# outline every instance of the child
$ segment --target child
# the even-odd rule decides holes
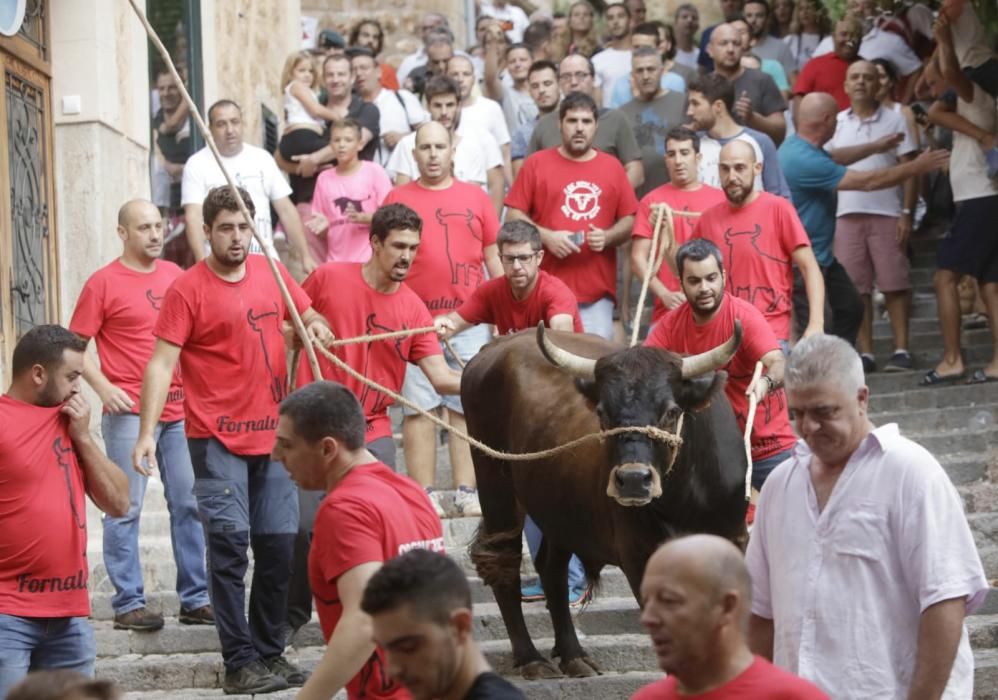
[[[318,260],[334,262],[365,262],[371,257],[370,236],[371,215],[380,205],[393,186],[383,167],[373,162],[360,160],[358,156],[361,146],[361,127],[354,119],[346,118],[333,123],[330,132],[330,141],[337,163],[335,168],[326,170],[318,175],[312,202],[313,218],[305,225],[310,245]]]

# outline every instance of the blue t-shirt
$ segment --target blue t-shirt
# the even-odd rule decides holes
[[[615,110],[633,99],[629,76],[625,76],[614,82],[611,94],[611,98],[609,107]],[[661,88],[671,91],[682,93],[686,91],[686,83],[682,76],[676,73],[670,72],[663,73],[660,84]]]
[[[809,236],[817,262],[822,266],[830,265],[834,259],[832,244],[836,223],[837,187],[847,171],[846,167],[837,163],[824,151],[794,134],[781,145],[778,152],[781,168],[790,188],[793,202],[803,225]]]

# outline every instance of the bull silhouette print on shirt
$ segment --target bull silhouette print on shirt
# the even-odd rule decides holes
[[[445,250],[451,274],[450,285],[456,285],[460,284],[466,287],[476,288],[483,282],[483,273],[480,265],[456,262],[452,250],[452,242],[456,243],[458,238],[466,234],[480,242],[482,238],[472,225],[474,214],[468,209],[456,212],[446,212],[438,208],[435,213],[437,221],[443,228]]]
[[[790,268],[792,260],[778,258],[765,252],[759,248],[758,239],[763,233],[761,226],[756,223],[752,231],[733,231],[729,228],[724,233],[724,239],[727,245],[728,277],[728,287],[732,294],[745,300],[767,313],[774,313],[780,309],[789,307],[790,301],[787,295],[769,286],[752,284],[738,285],[734,281],[743,266],[748,267],[743,261],[753,257],[761,257]]]
[[[349,198],[345,196],[335,197],[333,201],[342,215],[346,216],[348,207],[352,207],[357,212],[362,212],[362,203],[371,198],[369,196],[361,200]]]
[[[374,416],[383,414],[387,407],[389,400],[387,396],[365,385],[359,397],[359,402],[368,414]],[[397,338],[393,340],[371,341],[366,344],[366,349],[361,372],[365,376],[369,376],[368,370],[370,366],[371,354],[375,343],[393,343],[395,351],[401,362],[406,363],[406,358],[402,350],[403,338]],[[367,316],[365,324],[365,335],[394,332],[398,330],[406,330],[405,324],[399,329],[389,327],[377,322],[377,313],[372,313]],[[369,408],[367,405],[368,397],[373,394],[373,402]]]
[[[160,305],[164,297],[154,295],[152,289],[147,289],[145,296],[147,300],[155,311],[160,311]]]
[[[266,369],[269,376],[268,386],[275,403],[280,403],[287,394],[284,378],[276,372],[268,351],[264,323],[278,323],[279,313],[276,302],[272,311],[266,311],[257,313],[251,308],[247,310],[247,321],[251,330],[259,335],[260,342]]]

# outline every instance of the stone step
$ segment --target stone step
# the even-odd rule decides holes
[[[909,319],[909,333],[913,334],[935,332],[939,331],[938,319],[935,317],[926,317],[924,318],[913,318]],[[892,338],[893,336],[889,320],[886,316],[877,315],[874,320],[873,328],[874,338]]]
[[[888,411],[875,416],[878,424],[897,423],[903,434],[912,435],[932,431],[958,430],[979,431],[995,428],[998,421],[998,404],[988,403],[975,405],[951,406],[941,410],[937,408],[930,408],[919,410]],[[998,391],[995,391],[992,399],[998,398]]]
[[[871,419],[878,423],[880,416],[888,412],[902,412],[910,410],[937,409],[972,406],[992,403],[998,399],[998,388],[993,384],[966,385],[962,384],[949,384],[928,388],[910,388],[906,390],[887,393],[873,392],[870,398]],[[879,381],[880,375],[873,375],[866,380]],[[905,377],[911,377],[911,373],[907,373]]]
[[[928,331],[910,334],[908,350],[915,356],[916,360],[923,356],[930,356],[937,361],[943,347],[941,332],[937,329]],[[977,329],[973,330],[964,330],[961,335],[961,348],[968,352],[972,350],[983,348],[990,352],[992,339],[989,329]],[[881,367],[895,349],[893,336],[889,334],[874,336],[874,355],[879,359],[883,358],[880,364]]]
[[[998,428],[993,426],[985,430],[960,430],[930,431],[910,434],[906,436],[918,443],[934,455],[942,455],[960,452],[966,452],[985,453],[998,443]]]

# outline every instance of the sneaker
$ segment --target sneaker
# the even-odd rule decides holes
[[[592,585],[586,584],[578,587],[573,587],[569,589],[569,603],[572,608],[577,608],[588,604],[593,598]]]
[[[195,609],[187,610],[181,609],[178,620],[181,624],[192,625],[214,625],[215,621],[212,607],[209,604]]]
[[[223,692],[228,695],[233,694],[249,695],[274,692],[287,689],[289,685],[286,679],[271,672],[262,660],[257,659],[249,664],[232,671],[226,671],[223,683]]]
[[[872,355],[864,353],[865,354],[861,354],[861,358],[864,374],[868,374],[876,372],[876,363],[874,358]]]
[[[290,662],[283,656],[277,656],[267,659],[263,659],[263,663],[271,673],[285,680],[289,687],[299,687],[303,686],[310,676],[309,672],[304,671]]]
[[[539,581],[531,585],[521,586],[521,598],[522,602],[537,602],[545,600],[545,594]]]
[[[909,352],[902,350],[894,353],[884,368],[884,372],[896,372],[912,370],[913,366],[912,358]]]
[[[435,489],[427,488],[426,491],[432,505],[438,517],[442,519],[442,518],[446,517],[446,512],[442,506],[443,494],[441,491]]]
[[[459,515],[463,517],[474,517],[482,515],[481,507],[478,498],[477,489],[460,486],[455,494],[455,508]]]
[[[164,619],[161,614],[150,611],[145,606],[122,614],[116,614],[114,617],[114,629],[140,631],[155,631],[164,627]]]

